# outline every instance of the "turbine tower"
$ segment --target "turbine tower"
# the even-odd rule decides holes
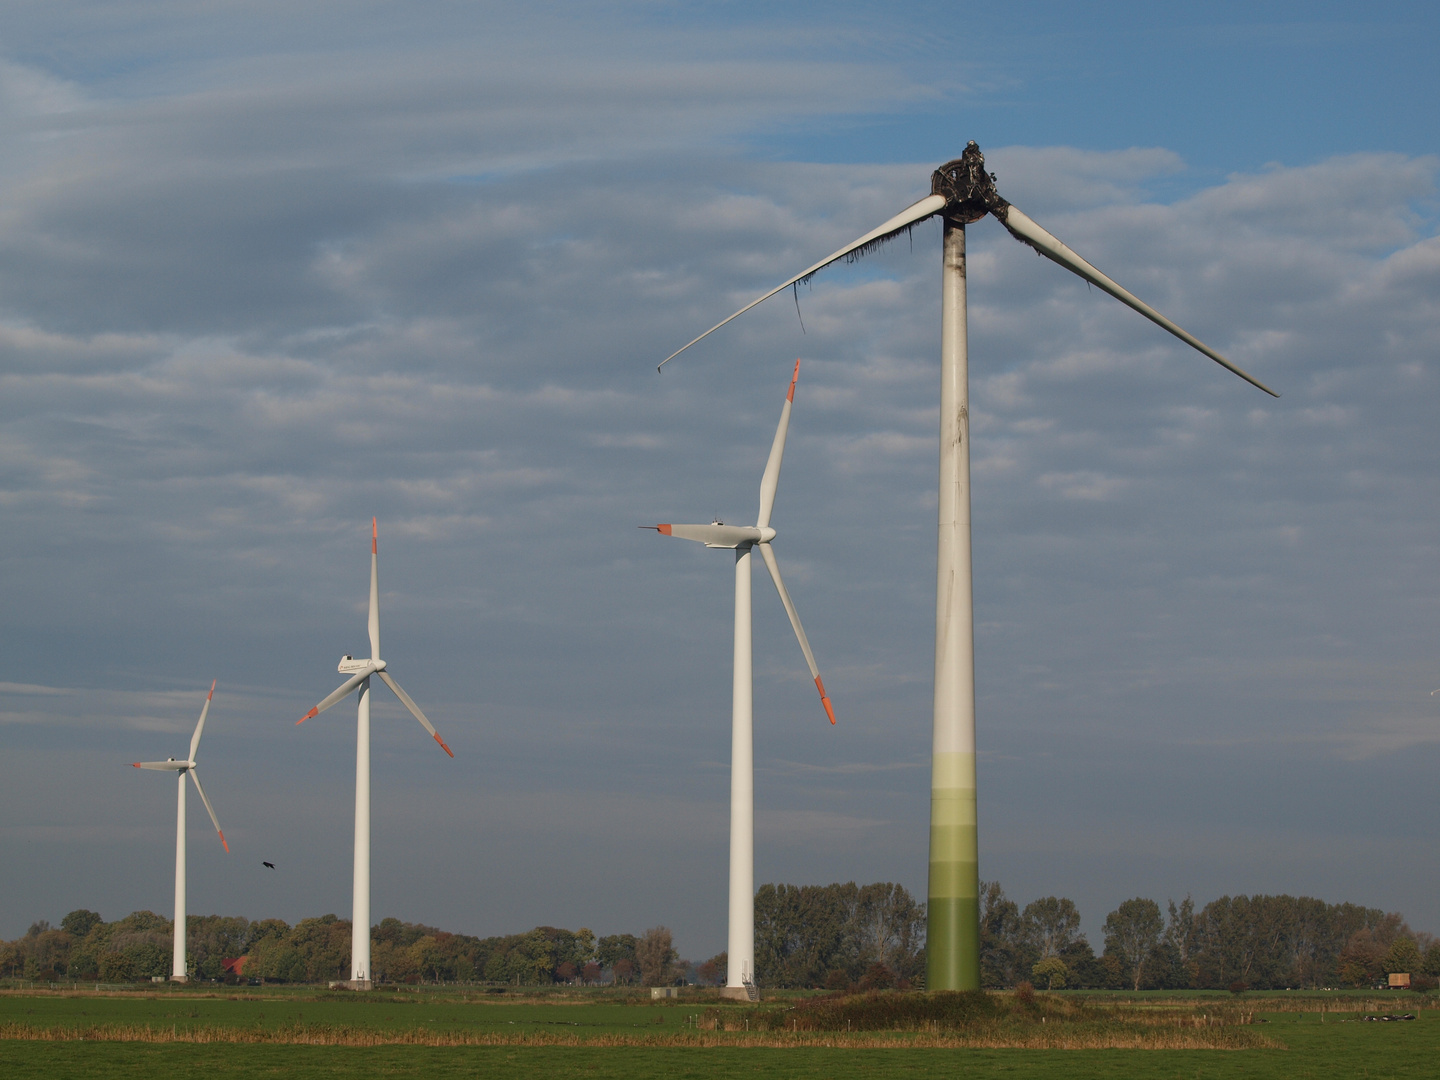
[[[217,831],[224,850],[228,853],[228,846],[212,806],[198,778],[196,756],[215,687],[213,679],[191,740],[187,758],[179,761],[173,758],[158,762],[133,762],[133,767],[142,769],[177,772],[178,776],[175,885],[174,894],[174,932],[171,981],[188,982],[186,956],[186,774],[192,780]]]
[[[727,985],[722,993],[729,997],[758,998],[754,977],[754,815],[751,575],[753,549],[758,547],[797,637],[831,725],[836,718],[797,612],[784,585],[771,544],[777,532],[770,524],[800,364],[797,360],[765,470],[762,475],[757,523],[752,527],[728,525],[718,521],[710,524],[664,524],[647,527],[669,536],[701,542],[707,547],[735,551],[735,589],[732,718],[732,756]]]
[[[298,721],[297,725],[319,714],[358,689],[352,920],[352,954],[351,977],[347,985],[354,990],[370,990],[373,986],[370,957],[370,678],[376,674],[453,760],[454,754],[419,708],[389,673],[387,663],[380,658],[378,600],[378,521],[372,518],[372,553],[370,573],[368,632],[372,656],[368,659],[356,659],[347,654],[340,659],[338,671],[351,677]]]
[[[970,141],[961,157],[942,166],[932,174],[932,193],[876,228],[753,301],[672,354],[659,366],[764,300],[811,277],[842,257],[851,260],[937,214],[943,220],[942,277],[939,505],[930,844],[927,916],[927,988],[936,991],[980,988],[978,866],[975,749],[975,709],[970,504],[968,365],[965,246],[966,226],[991,214],[1018,240],[1111,295],[1238,376],[1274,397],[1279,395],[1107,277],[999,195],[977,144]]]

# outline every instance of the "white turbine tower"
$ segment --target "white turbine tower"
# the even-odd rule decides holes
[[[178,781],[174,908],[174,936],[172,958],[172,981],[183,982],[188,980],[186,957],[186,793],[185,779],[188,772],[216,829],[223,847],[228,854],[228,846],[213,808],[198,779],[196,757],[215,686],[213,679],[191,740],[187,758],[183,760],[169,759],[158,762],[134,762],[133,767],[143,769],[176,772]]]
[[[758,547],[790,620],[831,724],[835,723],[834,712],[797,612],[785,587],[771,545],[777,531],[770,526],[800,363],[797,359],[769,457],[761,479],[758,519],[754,527],[727,525],[718,521],[710,524],[663,524],[649,527],[665,535],[702,542],[706,547],[735,550],[735,593],[733,671],[731,800],[727,996],[755,998],[754,969],[754,811],[751,580],[751,552]]]
[[[370,677],[376,675],[386,683],[402,703],[453,760],[454,754],[419,708],[389,673],[387,663],[380,658],[378,601],[378,521],[372,518],[372,553],[370,579],[368,630],[372,656],[368,659],[356,659],[348,654],[342,657],[337,670],[351,677],[300,719],[296,725],[321,713],[358,688],[357,731],[352,919],[352,967],[349,985],[352,989],[369,990],[373,987],[370,958]]]
[[[836,260],[852,260],[936,214],[943,219],[939,500],[935,666],[932,742],[932,790],[927,921],[927,988],[933,990],[978,989],[980,977],[975,748],[975,706],[970,513],[968,365],[966,314],[965,226],[991,213],[1017,239],[1111,295],[1254,386],[1275,397],[1279,395],[1108,278],[999,195],[978,147],[972,140],[961,157],[940,167],[932,176],[932,193],[870,232],[776,287],[670,355],[664,363],[770,296],[806,280]]]

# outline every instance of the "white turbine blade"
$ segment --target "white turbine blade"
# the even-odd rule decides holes
[[[430,734],[446,753],[453,759],[455,755],[451,750],[419,708],[387,671],[381,670],[378,675],[396,695],[402,703]]]
[[[834,262],[869,245],[879,243],[893,235],[943,210],[946,204],[945,197],[932,194],[917,202],[875,229],[818,262],[755,300],[691,341],[661,362],[659,368],[684,351],[713,332],[770,297],[809,277]]]
[[[195,768],[190,768],[189,774],[216,829],[224,849],[228,853],[229,849],[216,815],[210,802],[199,780]]]
[[[380,659],[378,599],[378,519],[372,518],[372,557],[370,581],[368,628],[372,659]]]
[[[150,770],[169,771],[182,771],[188,767],[188,762],[168,760],[157,762],[137,762],[131,763],[133,767]]]
[[[1018,209],[1011,205],[996,214],[1011,234],[1043,255],[1100,288],[1230,371],[1270,395],[1278,398],[1279,394],[1231,362],[1110,279]]]
[[[784,585],[772,547],[769,543],[759,543],[758,546],[792,625],[820,695],[823,706],[831,724],[835,725],[836,719],[831,702],[826,692],[812,651],[795,607]]]
[[[324,699],[297,722],[297,725],[317,715],[337,703],[353,691],[376,670],[375,665],[371,663],[351,677],[335,691]]]
[[[661,524],[654,526],[640,526],[640,528],[652,529],[664,535],[701,542],[708,547],[719,548],[735,548],[745,543],[757,543],[763,538],[759,527],[735,526],[713,523],[709,524]]]
[[[757,527],[762,529],[768,527],[773,509],[778,483],[800,364],[797,359],[769,457],[761,480],[759,512]]]
[[[212,685],[204,705],[191,740],[189,752],[189,762],[195,760],[200,741],[217,680],[212,680]]]

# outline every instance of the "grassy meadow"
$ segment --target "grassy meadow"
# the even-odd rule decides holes
[[[504,1071],[510,1077],[716,1077],[738,1073],[782,1077],[940,1077],[963,1071],[967,1077],[1380,1077],[1425,1075],[1440,1055],[1440,1002],[1410,993],[1125,994],[1075,993],[936,995],[885,993],[845,997],[786,995],[754,1005],[720,1001],[713,993],[693,992],[669,1001],[591,991],[527,994],[427,988],[359,994],[300,988],[209,988],[164,986],[131,990],[0,990],[0,1071],[8,1078],[74,1076],[260,1076],[315,1077],[359,1075],[446,1077]],[[1362,1016],[1413,1012],[1414,1022],[1366,1022]]]

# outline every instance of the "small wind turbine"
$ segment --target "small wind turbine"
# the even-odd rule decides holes
[[[352,918],[352,970],[349,984],[352,989],[371,990],[370,939],[370,679],[375,674],[386,683],[402,703],[453,760],[454,754],[419,708],[389,673],[387,663],[380,658],[378,600],[378,521],[372,518],[372,553],[370,577],[368,632],[372,655],[371,659],[356,659],[347,654],[340,659],[338,671],[351,677],[298,721],[297,725],[323,712],[358,688],[357,733]]]
[[[932,756],[932,789],[927,917],[927,988],[936,991],[980,988],[975,743],[975,715],[970,497],[965,227],[991,213],[1018,240],[1111,295],[1243,379],[1274,397],[1279,395],[1108,278],[999,195],[977,144],[970,141],[961,157],[942,166],[932,174],[932,193],[876,228],[747,305],[666,358],[659,366],[766,299],[809,278],[842,257],[851,261],[936,214],[943,218],[942,275],[939,520]]]
[[[178,761],[173,758],[157,762],[133,762],[132,766],[142,769],[177,772],[178,781],[174,921],[174,937],[172,957],[172,981],[183,982],[188,980],[186,960],[186,797],[185,777],[187,773],[194,784],[216,829],[223,847],[228,854],[228,846],[212,806],[198,778],[196,756],[215,687],[215,680],[212,684],[191,739],[187,759]]]
[[[835,714],[795,607],[782,580],[771,544],[777,533],[770,524],[800,364],[797,360],[765,470],[762,475],[757,523],[752,527],[729,525],[717,521],[710,524],[663,524],[648,527],[664,535],[701,542],[707,547],[735,550],[735,592],[733,670],[731,803],[727,990],[730,996],[754,997],[754,814],[751,577],[751,551],[758,546],[797,637],[830,724],[835,724]]]

